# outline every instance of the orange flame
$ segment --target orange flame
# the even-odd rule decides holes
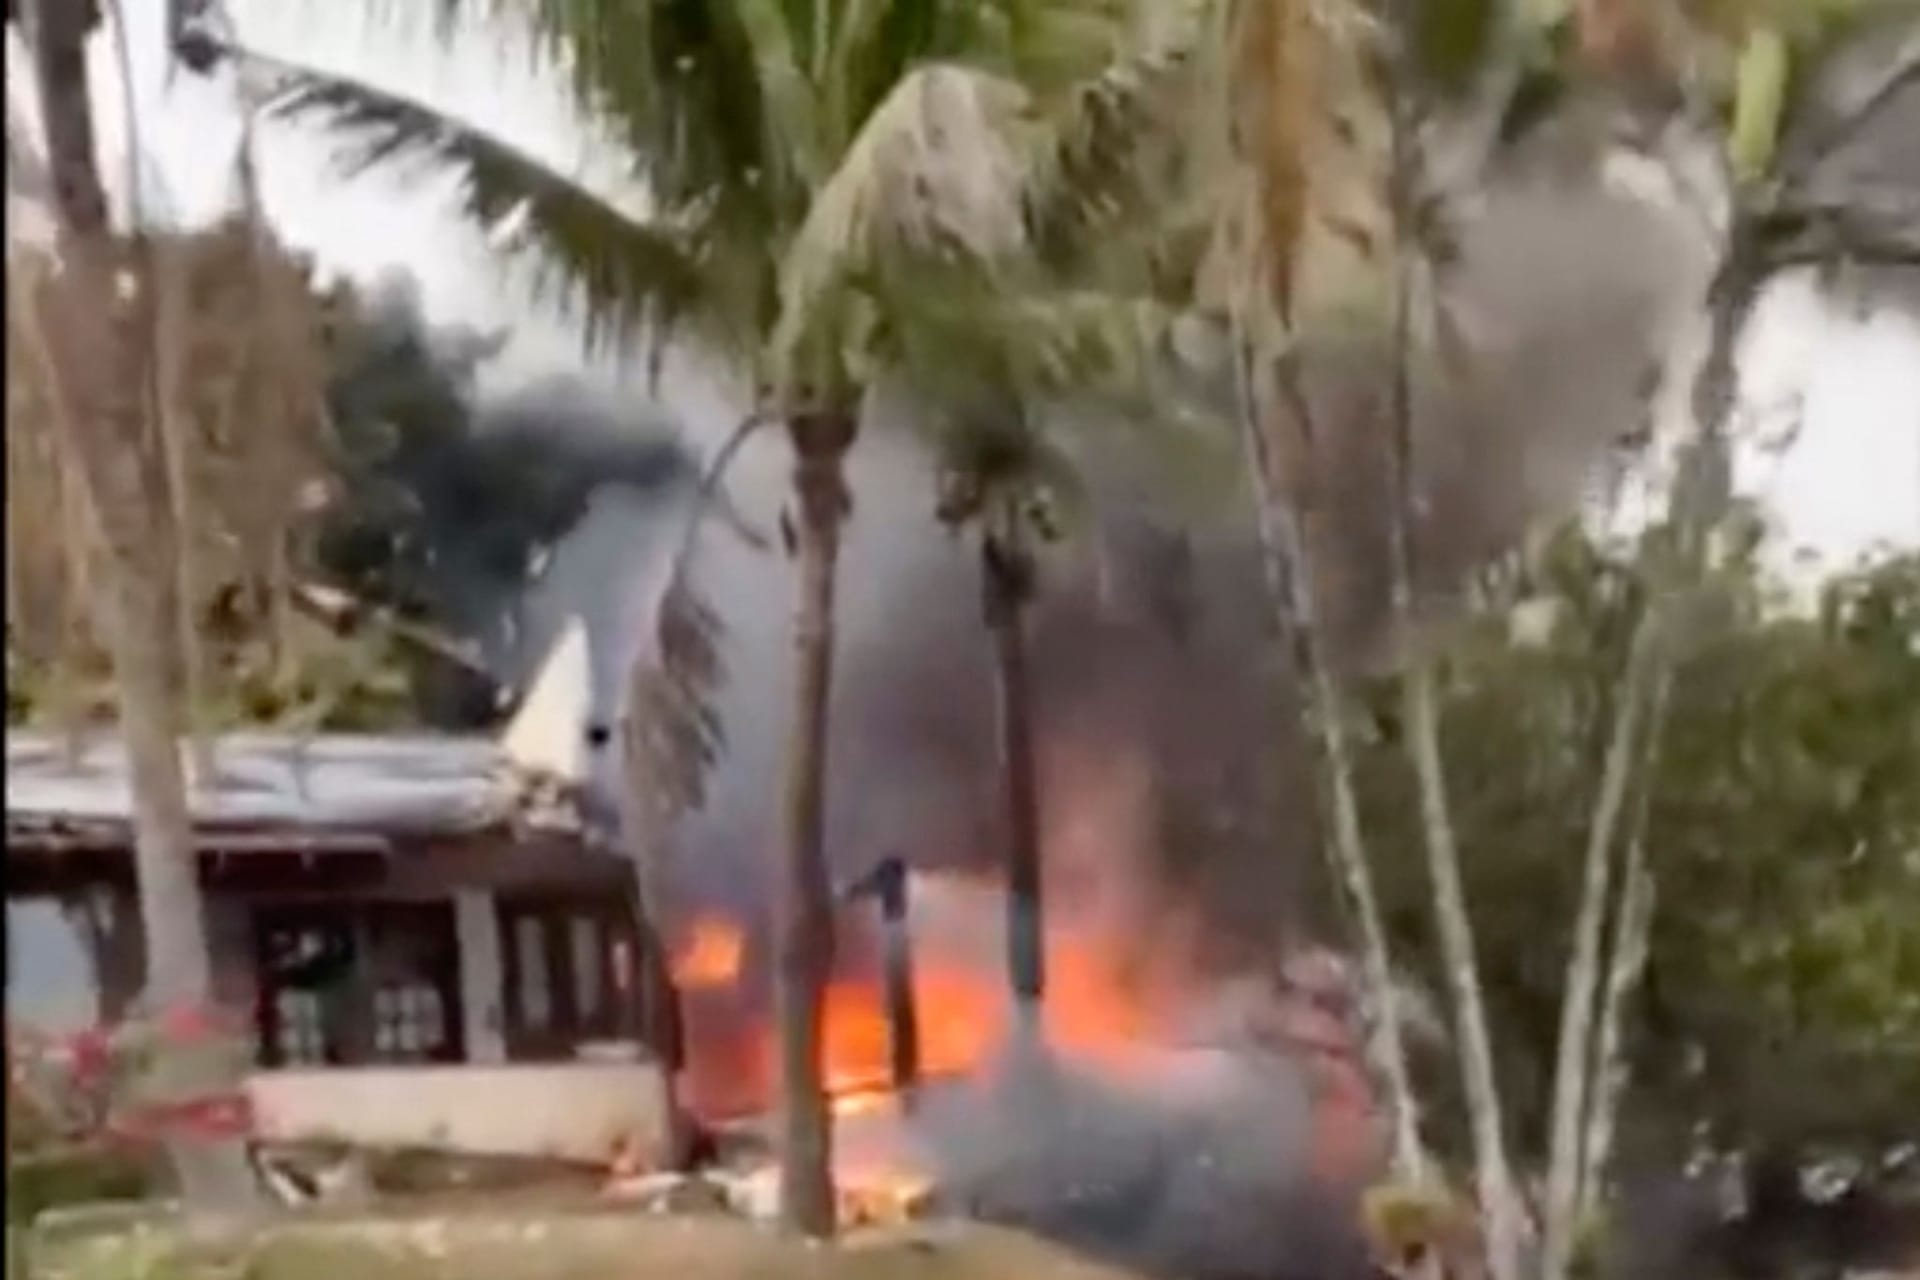
[[[1140,1045],[1152,1022],[1149,1003],[1128,983],[1114,957],[1088,940],[1056,936],[1048,941],[1048,985],[1043,1010],[1050,1044],[1057,1050],[1085,1059],[1113,1062]],[[921,1071],[927,1076],[960,1075],[988,1061],[1010,1030],[1011,1005],[1004,978],[996,971],[948,955],[917,956],[914,983]],[[773,1094],[778,1030],[764,1015],[744,1020],[732,999],[696,1000],[689,1008],[692,1057],[688,1100],[702,1113],[716,1118],[762,1104]],[[824,993],[822,1036],[826,1086],[841,1113],[858,1113],[885,1101],[890,1084],[892,1032],[880,983],[870,977],[849,975],[832,979]],[[726,997],[741,972],[746,942],[738,927],[715,916],[698,921],[671,966],[683,993]]]
[[[1123,982],[1115,964],[1093,947],[1055,938],[1048,949],[1049,976],[1043,1012],[1050,1041],[1058,1050],[1090,1058],[1112,1058],[1139,1044],[1150,1018],[1140,996]],[[1010,1006],[1003,979],[990,970],[976,970],[948,963],[925,963],[914,973],[921,1070],[930,1075],[956,1074],[975,1068],[991,1055],[1009,1030]],[[883,1086],[887,1082],[892,1034],[879,988],[871,982],[841,979],[827,989],[824,1035],[828,1090],[837,1094]]]
[[[739,979],[745,950],[745,938],[741,929],[732,922],[716,916],[706,916],[695,920],[686,945],[673,957],[671,968],[673,980],[685,990],[703,990],[731,986]]]

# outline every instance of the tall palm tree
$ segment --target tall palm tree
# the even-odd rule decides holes
[[[793,508],[784,524],[798,565],[794,685],[784,794],[777,972],[781,1031],[783,1220],[815,1236],[833,1230],[828,1113],[821,1091],[822,990],[831,953],[830,892],[823,844],[837,556],[850,503],[843,469],[875,371],[889,367],[920,321],[930,280],[969,277],[979,323],[1031,333],[1045,294],[1009,293],[977,286],[1032,258],[1033,230],[1071,225],[1083,194],[1077,162],[1109,96],[1089,91],[1131,60],[1142,37],[1127,0],[876,0],[872,3],[715,0],[645,5],[542,2],[505,7],[527,18],[588,116],[625,152],[645,194],[600,191],[517,149],[392,92],[282,64],[282,113],[322,118],[361,139],[358,161],[428,155],[465,175],[468,212],[488,224],[510,216],[604,334],[686,335],[733,361],[756,389],[756,413],[784,427],[794,455]],[[1058,351],[1083,352],[1081,319],[1069,309]],[[186,33],[196,48],[219,42],[203,30]],[[470,18],[486,6],[452,7]]]
[[[954,419],[947,442],[937,517],[951,528],[976,530],[981,574],[982,618],[991,638],[995,679],[996,725],[1007,862],[1008,978],[1021,1030],[1038,1030],[1045,983],[1045,947],[1039,826],[1040,804],[1034,746],[1034,721],[1027,655],[1028,618],[1038,585],[1037,544],[1054,536],[1047,510],[1049,481],[1065,471],[1039,437],[1020,404],[1001,402]]]
[[[1764,271],[1822,256],[1913,261],[1912,234],[1880,210],[1835,208],[1799,189],[1769,162],[1787,71],[1776,26],[1827,24],[1854,5],[1681,5],[1669,13],[1603,0],[1567,7],[1544,27],[1495,3],[1388,8],[1383,23],[1363,6],[1311,6],[1284,0],[1246,0],[1233,47],[1252,62],[1253,118],[1237,120],[1236,147],[1255,186],[1237,261],[1265,268],[1235,273],[1258,284],[1234,319],[1252,339],[1249,382],[1256,421],[1278,420],[1273,458],[1256,451],[1256,476],[1277,472],[1297,485],[1310,408],[1298,391],[1296,345],[1332,300],[1392,331],[1394,380],[1387,407],[1393,487],[1387,506],[1396,616],[1404,633],[1413,604],[1411,365],[1429,362],[1446,337],[1444,217],[1503,143],[1574,70],[1557,60],[1559,27],[1573,24],[1571,45],[1590,64],[1643,88],[1675,77],[1660,45],[1698,20],[1764,28],[1739,57],[1744,86],[1722,128],[1728,169],[1747,176],[1727,255],[1708,306],[1713,339],[1694,391],[1704,449],[1692,448],[1680,500],[1698,512],[1724,501],[1725,453],[1719,429],[1730,404],[1732,345]],[[1516,1276],[1523,1265],[1514,1191],[1445,779],[1433,672],[1417,649],[1402,656],[1409,762],[1419,782],[1427,851],[1447,966],[1494,1274]],[[1563,1025],[1546,1242],[1550,1273],[1564,1270],[1577,1194],[1598,934],[1607,880],[1603,873],[1631,762],[1648,758],[1639,724],[1659,717],[1663,645],[1642,641],[1623,680],[1616,742],[1597,803]],[[1265,523],[1281,598],[1311,601],[1310,560],[1299,518],[1270,488]],[[1869,89],[1864,110],[1878,109],[1914,78],[1911,57]],[[1342,822],[1341,856],[1351,884],[1362,884],[1353,822]],[[1366,52],[1358,61],[1333,38],[1348,19]],[[1316,84],[1319,103],[1277,102],[1274,95]],[[1349,281],[1330,283],[1324,262],[1345,257]],[[1858,121],[1855,112],[1824,132],[1843,137]]]
[[[44,125],[46,164],[55,205],[59,269],[34,299],[57,409],[61,448],[78,473],[101,543],[98,622],[111,663],[133,794],[134,851],[146,952],[146,998],[162,1008],[210,1008],[215,996],[180,745],[184,727],[182,687],[188,657],[182,652],[180,499],[155,420],[147,373],[154,359],[145,296],[157,283],[137,242],[114,232],[98,165],[85,45],[98,14],[94,6],[42,0],[22,14],[10,3],[7,20],[24,19]],[[186,1141],[170,1145],[187,1203],[197,1209],[233,1208],[253,1198],[252,1178],[238,1143]],[[212,1063],[181,1058],[160,1084],[173,1093],[199,1094],[233,1085],[208,1074]]]
[[[1300,386],[1298,360],[1286,354],[1293,332],[1315,324],[1316,289],[1331,260],[1354,272],[1354,249],[1329,232],[1345,224],[1370,238],[1378,235],[1378,195],[1365,185],[1365,139],[1343,121],[1350,110],[1367,120],[1368,100],[1358,84],[1352,14],[1283,0],[1247,0],[1224,30],[1225,133],[1240,185],[1223,199],[1218,241],[1223,267],[1210,282],[1227,323],[1236,405],[1253,487],[1268,591],[1307,715],[1317,735],[1331,859],[1356,928],[1364,985],[1374,1018],[1367,1046],[1369,1065],[1387,1095],[1395,1173],[1413,1183],[1426,1176],[1410,1063],[1395,1011],[1391,960],[1358,810],[1344,715],[1321,631],[1311,534],[1318,514],[1311,453],[1316,430]]]
[[[1737,401],[1736,349],[1751,311],[1769,280],[1780,271],[1815,261],[1908,267],[1920,262],[1920,221],[1822,181],[1821,164],[1920,86],[1920,27],[1896,6],[1871,0],[1837,0],[1825,5],[1682,6],[1684,21],[1667,25],[1663,50],[1652,32],[1636,32],[1621,5],[1591,5],[1582,17],[1605,32],[1585,42],[1611,50],[1627,46],[1679,88],[1725,101],[1724,111],[1703,114],[1718,187],[1705,195],[1725,216],[1706,218],[1716,229],[1718,262],[1705,303],[1708,344],[1691,380],[1690,421],[1670,502],[1675,552],[1637,626],[1612,699],[1614,718],[1582,857],[1581,889],[1563,991],[1547,1143],[1541,1274],[1559,1280],[1571,1267],[1579,1224],[1597,1205],[1620,1088],[1619,1025],[1650,926],[1654,877],[1627,803],[1637,770],[1642,790],[1658,757],[1671,674],[1686,641],[1680,632],[1709,568],[1708,540],[1731,510],[1731,421]],[[1878,29],[1899,52],[1875,77],[1837,92],[1819,74],[1823,60]],[[1608,913],[1616,917],[1607,972],[1602,972],[1602,930]],[[1727,68],[1700,84],[1686,67]]]

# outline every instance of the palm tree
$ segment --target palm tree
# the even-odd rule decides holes
[[[1677,67],[1723,63],[1731,68],[1725,113],[1708,120],[1717,188],[1706,196],[1726,214],[1705,219],[1716,231],[1719,260],[1706,301],[1707,349],[1692,377],[1689,427],[1669,505],[1675,552],[1637,626],[1613,696],[1613,722],[1582,859],[1581,893],[1563,990],[1548,1141],[1541,1272],[1551,1280],[1568,1274],[1580,1224],[1597,1206],[1624,1071],[1618,1059],[1624,1006],[1645,952],[1655,882],[1627,798],[1637,771],[1643,791],[1658,755],[1673,668],[1683,651],[1685,621],[1708,570],[1708,540],[1731,509],[1730,421],[1737,401],[1736,348],[1766,282],[1782,270],[1816,261],[1902,267],[1920,263],[1920,227],[1908,216],[1822,182],[1820,165],[1920,84],[1920,52],[1912,20],[1892,5],[1844,1],[1827,6],[1762,6],[1730,12],[1694,5],[1676,36],[1719,57],[1682,59],[1669,52],[1665,75],[1691,91],[1700,92]],[[1904,51],[1863,84],[1836,94],[1818,76],[1821,60],[1872,34],[1883,20],[1886,35],[1906,38]],[[1598,7],[1587,16],[1608,29],[1588,44],[1648,48],[1651,36],[1634,35]],[[1616,920],[1604,974],[1602,930],[1609,913]],[[1615,854],[1626,823],[1625,854]]]
[[[98,623],[110,659],[133,789],[135,859],[146,952],[147,998],[160,1008],[210,1008],[215,998],[180,745],[185,727],[181,687],[190,660],[183,646],[181,492],[157,423],[149,371],[160,354],[152,348],[148,292],[159,284],[138,243],[114,233],[97,163],[85,44],[96,17],[92,6],[41,0],[26,23],[44,124],[46,164],[55,205],[59,266],[30,301],[54,402],[60,450],[75,469],[105,552],[97,577]],[[187,1203],[198,1210],[233,1208],[254,1198],[251,1177],[237,1142],[169,1144]],[[175,1092],[204,1093],[233,1083],[208,1077],[210,1064],[181,1060],[162,1084]],[[23,17],[9,4],[8,21]]]
[[[998,744],[1008,876],[1008,978],[1022,1031],[1038,1030],[1045,983],[1045,946],[1039,826],[1040,809],[1027,652],[1028,614],[1038,586],[1037,544],[1053,537],[1054,527],[1047,513],[1049,479],[1065,472],[1045,447],[1019,403],[990,403],[987,408],[957,417],[950,425],[937,516],[948,527],[976,529],[981,573],[982,617],[992,641]]]
[[[509,215],[588,311],[594,334],[684,334],[732,360],[756,389],[756,415],[784,426],[794,457],[793,508],[784,524],[798,565],[794,684],[784,797],[777,972],[781,1028],[783,1220],[815,1236],[833,1229],[828,1113],[821,1092],[822,989],[832,949],[824,825],[837,554],[850,503],[843,472],[869,386],[911,339],[925,303],[927,279],[971,275],[982,323],[1006,320],[1011,302],[976,283],[1029,256],[1029,229],[1067,225],[1082,196],[1074,161],[1099,123],[1101,75],[1135,55],[1126,0],[949,0],[855,4],[704,0],[677,5],[533,4],[523,10],[588,116],[624,150],[646,186],[644,199],[594,190],[548,164],[395,93],[281,64],[283,114],[321,117],[362,140],[357,161],[424,154],[464,174],[469,213],[491,224]],[[187,32],[191,44],[219,43],[205,31]],[[1028,293],[1027,320],[1046,307]]]
[[[1357,930],[1364,986],[1374,1016],[1367,1047],[1370,1068],[1386,1091],[1395,1172],[1413,1184],[1426,1176],[1411,1069],[1395,1007],[1391,961],[1355,795],[1345,717],[1321,632],[1311,537],[1317,511],[1311,454],[1315,433],[1295,358],[1282,355],[1292,330],[1313,321],[1306,272],[1346,252],[1328,230],[1374,213],[1369,192],[1356,202],[1341,177],[1361,165],[1357,138],[1343,125],[1342,113],[1368,104],[1356,95],[1354,39],[1345,15],[1283,0],[1255,0],[1240,7],[1225,33],[1228,151],[1240,172],[1240,191],[1227,193],[1218,235],[1224,264],[1214,299],[1227,316],[1236,410],[1254,491],[1267,589],[1305,710],[1317,737],[1329,831],[1329,853]]]
[[[1245,341],[1248,420],[1279,422],[1271,449],[1263,432],[1252,432],[1255,475],[1270,486],[1262,514],[1277,596],[1298,618],[1311,616],[1310,538],[1269,477],[1276,472],[1297,486],[1312,435],[1294,352],[1330,299],[1367,309],[1391,300],[1379,323],[1393,336],[1393,379],[1386,407],[1392,492],[1386,504],[1396,616],[1404,636],[1413,610],[1411,370],[1446,342],[1444,215],[1514,130],[1525,128],[1543,81],[1566,80],[1569,69],[1551,56],[1551,32],[1472,3],[1398,11],[1380,24],[1334,7],[1248,1],[1233,47],[1251,63],[1254,115],[1239,120],[1236,148],[1252,177],[1247,213],[1236,279],[1255,280],[1254,295],[1229,310]],[[1913,261],[1912,233],[1882,210],[1844,208],[1812,198],[1768,164],[1785,78],[1777,31],[1763,30],[1741,56],[1744,84],[1725,128],[1730,167],[1750,175],[1723,268],[1708,305],[1714,334],[1693,397],[1699,423],[1723,424],[1730,404],[1732,343],[1765,271],[1831,254],[1860,260]],[[1426,846],[1456,1022],[1494,1273],[1515,1276],[1521,1264],[1515,1199],[1446,787],[1431,659],[1413,645],[1402,656],[1402,691],[1411,769],[1419,781]],[[1618,825],[1628,767],[1651,758],[1642,724],[1659,719],[1664,645],[1646,639],[1634,646],[1589,844],[1587,889],[1575,933],[1556,1105],[1548,1227],[1549,1268],[1564,1268],[1581,1154],[1598,931],[1608,877],[1593,874]],[[1599,2],[1571,10],[1576,49],[1612,73],[1630,73],[1640,86],[1672,75],[1659,61],[1666,20],[1647,26],[1641,6]],[[1699,512],[1724,501],[1724,445],[1693,450],[1676,500]],[[1811,144],[1844,136],[1914,79],[1910,58],[1868,87],[1861,106]],[[1833,6],[1763,7],[1738,15],[1740,23],[1830,22]],[[1365,886],[1355,821],[1336,821],[1337,845],[1350,886]],[[1648,887],[1636,870],[1628,875],[1620,917],[1644,916]],[[1329,759],[1337,759],[1336,715],[1318,707]],[[1356,266],[1344,288],[1324,270],[1329,256]],[[1319,89],[1318,104],[1277,98],[1304,85]],[[1339,39],[1343,17],[1356,20],[1345,52]],[[1627,936],[1619,960],[1630,969],[1636,943]],[[1356,62],[1351,49],[1382,42]],[[1313,688],[1309,646],[1302,681]],[[1367,64],[1385,74],[1353,74]]]

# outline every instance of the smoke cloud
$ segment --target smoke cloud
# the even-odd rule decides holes
[[[1145,1054],[1132,1076],[1106,1076],[1062,1063],[1031,1042],[1016,1042],[983,1078],[928,1097],[917,1124],[931,1148],[946,1210],[1034,1231],[1150,1273],[1200,1280],[1339,1280],[1363,1275],[1364,1253],[1346,1224],[1351,1217],[1308,1179],[1309,1093],[1298,1068],[1286,1058],[1241,1046],[1194,1047]]]

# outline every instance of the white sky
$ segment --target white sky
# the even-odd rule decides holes
[[[1741,488],[1765,498],[1787,530],[1783,556],[1805,547],[1802,561],[1833,567],[1878,546],[1920,547],[1920,319],[1888,310],[1864,319],[1828,307],[1805,280],[1788,280],[1773,290],[1750,329],[1743,366],[1748,401],[1765,424],[1797,396],[1803,425],[1788,447],[1753,451],[1740,468]],[[512,327],[504,372],[514,378],[580,367],[580,355],[568,327],[547,308],[533,307],[477,233],[453,213],[447,180],[377,174],[346,180],[330,165],[327,141],[311,131],[274,124],[260,153],[268,213],[290,242],[315,252],[323,266],[363,278],[402,267],[418,278],[427,310],[436,322]],[[364,21],[364,6],[317,0],[234,0],[232,11],[249,46],[350,73],[459,113],[544,156],[562,156],[585,168],[593,157],[553,76],[539,74],[524,44],[481,35],[462,38],[443,50],[423,24],[414,31]],[[232,88],[179,73],[169,88],[160,50],[161,0],[125,0],[133,33],[138,129],[156,163],[169,207],[189,222],[218,212],[229,188],[229,164],[239,129]],[[668,396],[697,439],[724,416],[713,391],[681,380]],[[117,93],[101,112],[104,151],[119,156],[124,118]],[[111,69],[115,54],[104,39],[93,52]]]

